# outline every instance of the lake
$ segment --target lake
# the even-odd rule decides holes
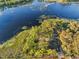
[[[74,4],[76,3],[71,4],[67,4],[55,3],[45,3],[39,2],[35,2],[29,5],[25,5],[17,7],[6,9],[4,11],[0,12],[0,43],[4,42],[15,35],[21,28],[21,27],[25,26],[29,26],[34,25],[38,23],[38,20],[37,19],[42,15],[46,15],[55,16],[61,18],[74,19],[76,19],[74,20],[79,19],[79,4]]]

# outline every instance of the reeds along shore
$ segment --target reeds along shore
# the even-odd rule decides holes
[[[57,59],[59,54],[59,58],[67,59],[78,58],[77,56],[79,56],[79,51],[78,47],[79,41],[79,21],[74,20],[60,19],[48,19],[44,20],[42,23],[41,21],[41,25],[37,26],[34,26],[30,28],[27,27],[22,31],[7,41],[1,45],[0,46],[0,57],[5,59],[5,57],[7,58],[9,57],[18,58],[20,57],[21,59],[26,58],[32,59],[31,58],[31,57],[34,58],[38,59],[41,58],[47,58],[45,57],[52,59],[50,58],[55,59]],[[61,55],[58,53],[60,52],[64,53]]]

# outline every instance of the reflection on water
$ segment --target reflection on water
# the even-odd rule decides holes
[[[79,19],[79,4],[67,4],[69,5],[57,3],[53,3],[49,5],[48,5],[47,9],[45,13],[47,15],[54,15],[58,17],[63,18],[75,19]],[[76,10],[76,8],[77,8],[77,9]]]
[[[51,15],[52,17],[52,15],[62,18],[77,19],[79,19],[79,6],[78,8],[79,4],[67,4],[53,3],[47,3],[35,2],[29,5],[30,6],[26,5],[18,7],[12,8],[7,9],[2,12],[0,12],[0,43],[3,41],[5,41],[11,37],[17,33],[15,32],[18,32],[22,26],[26,26],[27,25],[28,26],[33,25],[38,23],[38,21],[36,19],[42,15]]]
[[[39,9],[38,8],[34,9],[30,8],[32,7],[26,6],[21,6],[23,7],[19,7],[7,9],[2,12],[1,11],[0,20],[0,42],[1,42],[6,40],[15,34],[17,30],[18,31],[22,26],[28,25],[29,26],[33,25],[37,23],[37,20],[34,19],[36,19],[44,13]]]

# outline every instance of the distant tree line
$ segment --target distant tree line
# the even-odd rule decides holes
[[[0,8],[11,7],[19,5],[21,5],[32,2],[34,0],[0,0]]]
[[[79,1],[79,0],[40,0],[38,1],[50,2],[63,2],[61,3],[66,2],[75,2]]]

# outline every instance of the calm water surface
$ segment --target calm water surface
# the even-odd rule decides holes
[[[23,26],[29,25],[27,26],[32,25],[33,25],[37,23],[37,22],[36,18],[37,20],[39,16],[40,17],[42,15],[50,15],[54,16],[52,15],[62,18],[75,19],[79,19],[79,4],[67,4],[53,3],[47,3],[49,4],[45,3],[36,2],[32,3],[32,4],[28,6],[26,5],[18,7],[12,8],[7,9],[1,12],[0,13],[0,42],[1,44],[4,40],[5,41],[10,38],[15,34],[18,33],[16,32],[20,30],[19,29]]]

